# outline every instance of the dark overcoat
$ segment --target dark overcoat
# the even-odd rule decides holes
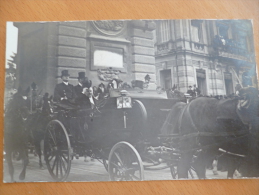
[[[56,85],[54,93],[54,101],[59,102],[60,102],[62,97],[63,99],[66,96],[68,100],[72,103],[74,103],[76,98],[76,95],[74,90],[74,86],[70,84],[66,85],[66,84],[62,82],[62,83]]]

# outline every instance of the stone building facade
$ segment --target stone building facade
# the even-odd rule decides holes
[[[118,78],[125,82],[129,83],[133,80],[144,80],[145,75],[149,74],[151,78],[149,89],[156,89],[154,34],[156,24],[151,21],[100,21],[66,22],[27,23],[15,23],[15,26],[19,29],[18,34],[18,49],[17,53],[18,69],[18,85],[25,87],[29,86],[32,82],[38,83],[40,89],[53,93],[55,85],[61,81],[60,77],[62,69],[68,69],[70,74],[70,83],[77,84],[78,72],[82,71],[86,72],[88,79],[92,80],[93,85],[97,86],[101,83],[107,84],[113,78]]]
[[[60,82],[60,77],[62,69],[68,69],[70,73],[70,83],[77,84],[78,72],[84,71],[95,87],[101,83],[107,84],[113,78],[118,78],[128,83],[134,80],[143,80],[148,73],[151,78],[148,90],[152,90],[159,86],[168,89],[176,85],[181,92],[186,92],[188,86],[196,84],[205,95],[223,95],[233,93],[235,85],[239,82],[245,85],[255,85],[257,81],[251,80],[251,74],[255,74],[255,65],[252,26],[250,21],[244,20],[159,20],[155,21],[147,20],[119,20],[115,21],[95,21],[59,22],[14,23],[18,30],[17,69],[17,84],[25,88],[33,82],[37,83],[42,91],[52,94],[56,84]]]
[[[165,88],[170,88],[175,85],[180,91],[185,93],[189,86],[197,85],[203,95],[229,95],[235,92],[235,86],[239,83],[245,86],[252,85],[257,86],[256,75],[256,67],[254,55],[253,34],[251,21],[247,20],[165,20],[161,21],[156,21],[156,42],[155,46],[156,64],[156,73],[158,84]]]

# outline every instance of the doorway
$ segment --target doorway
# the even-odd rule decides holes
[[[167,69],[165,70],[161,70],[160,73],[160,83],[162,88],[167,89],[171,89],[172,87],[172,82],[171,69]]]
[[[230,95],[234,93],[233,89],[232,74],[230,73],[224,73],[225,87],[226,91],[226,95]]]
[[[200,90],[202,95],[207,95],[207,91],[206,78],[206,74],[205,70],[201,69],[197,69],[196,72],[197,86]]]

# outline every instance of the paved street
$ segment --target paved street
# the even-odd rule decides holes
[[[72,160],[71,170],[69,175],[67,179],[68,183],[70,181],[109,181],[109,176],[104,167],[101,163],[96,160],[94,162],[90,161],[88,162],[84,162],[84,157],[80,157],[82,158]],[[30,162],[27,168],[26,178],[25,178],[24,182],[37,182],[41,181],[50,182],[54,182],[48,171],[46,165],[44,170],[39,169],[38,161],[38,157],[37,157],[30,153],[29,158]],[[145,170],[144,175],[146,180],[172,180],[172,178],[169,167],[167,169],[151,171],[152,170]],[[219,170],[219,175],[214,176],[211,170],[207,170],[207,179],[225,179],[227,174],[226,172],[220,172]],[[15,178],[16,182],[20,182],[18,178],[20,171],[21,173],[22,165],[21,161],[14,161],[15,171]],[[10,177],[8,171],[7,163],[4,161],[4,182],[10,182]],[[196,175],[195,176],[197,179]]]

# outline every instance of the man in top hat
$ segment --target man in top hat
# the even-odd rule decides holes
[[[76,97],[76,102],[80,107],[87,108],[91,108],[91,105],[90,98],[92,98],[93,94],[92,83],[90,79],[89,81],[87,77],[85,77],[85,72],[79,72],[78,75],[78,86],[77,84],[74,88],[77,98]],[[94,102],[91,103],[94,104]]]
[[[88,111],[95,108],[95,99],[93,95],[92,81],[85,77],[85,72],[79,72],[78,75],[78,85],[74,86],[74,90],[76,94],[76,103],[80,108],[82,108],[77,111],[77,115],[81,117],[76,118],[74,122],[74,131],[71,133],[74,134],[75,139],[76,143],[78,141],[85,141],[91,138],[88,135],[90,130],[93,129],[92,126],[92,117],[90,112]]]
[[[70,105],[73,105],[75,102],[76,95],[74,89],[73,85],[72,85],[68,83],[69,77],[70,76],[68,72],[68,70],[62,70],[61,75],[62,83],[57,84],[54,91],[54,101],[55,101],[59,103]]]

